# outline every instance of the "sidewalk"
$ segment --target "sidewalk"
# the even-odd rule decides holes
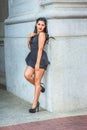
[[[53,119],[45,121],[34,122],[22,124],[16,125],[5,127],[1,127],[0,130],[87,130],[87,116],[76,116],[78,117],[73,117],[61,118]]]
[[[17,97],[10,93],[5,91],[5,90],[0,89],[0,130],[54,130],[68,130],[68,127],[70,128],[71,127],[69,130],[80,130],[80,128],[82,128],[81,130],[87,130],[87,116],[87,111],[86,109],[82,111],[79,110],[79,111],[67,113],[66,114],[62,113],[52,113],[45,110],[41,108],[40,107],[40,112],[38,112],[34,114],[29,113],[28,110],[31,106],[32,105],[28,103],[30,102],[27,102]],[[74,129],[74,127],[78,127],[78,129]],[[66,117],[67,118],[62,118],[62,117]],[[78,116],[76,115],[80,115],[80,116]],[[81,116],[81,115],[85,115],[83,116]],[[86,129],[82,129],[84,128],[86,128]],[[73,117],[70,117],[71,116]]]

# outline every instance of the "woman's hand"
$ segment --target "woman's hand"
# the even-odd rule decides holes
[[[39,64],[36,63],[35,68],[36,71],[39,71]]]
[[[35,33],[30,33],[28,36],[28,38],[31,38],[35,36],[37,34]]]

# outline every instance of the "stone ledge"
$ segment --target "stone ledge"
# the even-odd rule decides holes
[[[78,4],[79,6],[79,4],[83,5],[82,4],[86,5],[87,4],[87,0],[78,0],[80,1],[76,0],[72,0],[74,1],[70,0],[69,1],[67,0],[61,0],[63,1],[59,0],[40,0],[40,5],[43,6],[44,6],[52,4],[62,4],[63,5],[64,4],[69,5],[67,4],[72,4],[70,5],[75,4],[73,5]]]
[[[44,4],[53,3],[81,3],[85,2],[86,4],[87,0],[61,0],[63,1],[59,0],[40,0],[40,4]]]
[[[22,23],[35,21],[36,19],[37,18],[43,16],[47,18],[48,19],[69,19],[73,18],[71,19],[78,18],[87,18],[87,11],[85,10],[84,10],[81,12],[80,10],[74,11],[70,10],[72,11],[59,10],[61,11],[55,10],[50,10],[46,11],[46,10],[42,12],[37,15],[35,14],[27,15],[23,16],[13,17],[10,18],[9,16],[8,20],[7,18],[4,23],[7,25],[12,24]]]

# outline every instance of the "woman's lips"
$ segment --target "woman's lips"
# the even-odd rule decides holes
[[[42,28],[39,28],[39,30],[42,30]]]

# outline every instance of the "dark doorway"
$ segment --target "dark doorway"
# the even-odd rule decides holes
[[[5,59],[4,46],[4,22],[5,20],[8,16],[8,0],[0,0],[0,89],[6,89],[6,80],[5,76],[6,78],[5,73]]]

